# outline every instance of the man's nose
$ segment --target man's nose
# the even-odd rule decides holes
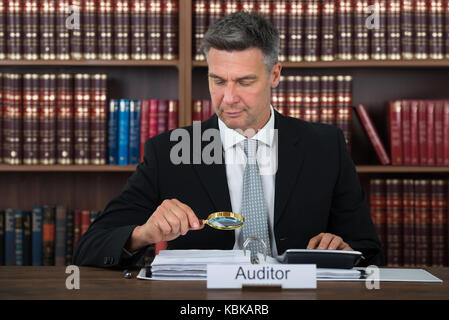
[[[227,105],[231,105],[237,102],[238,98],[235,91],[235,84],[232,82],[228,82],[225,87],[223,100]]]

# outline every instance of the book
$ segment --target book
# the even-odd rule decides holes
[[[387,30],[387,14],[386,1],[380,0],[373,0],[371,2],[374,7],[374,13],[377,15],[378,23],[371,31],[371,60],[386,60],[387,58],[386,36]]]
[[[66,24],[67,18],[67,14],[69,11],[70,0],[57,0],[56,3],[55,26],[55,41],[56,55],[56,59],[61,60],[69,60],[71,55],[70,52],[70,29],[67,28]]]
[[[319,24],[320,10],[319,1],[313,0],[306,0],[304,4],[305,4],[304,16],[305,22],[304,33],[305,31],[304,46],[304,60],[310,62],[317,61],[319,56],[318,52],[319,34]]]
[[[352,23],[353,7],[352,2],[341,0],[336,0],[336,10],[338,22],[337,27],[337,58],[340,60],[353,60],[353,21]]]
[[[369,30],[366,26],[366,22],[367,18],[366,11],[369,5],[369,0],[355,0],[354,17],[354,58],[357,60],[368,60],[370,56],[370,45]]]
[[[4,75],[3,114],[3,162],[12,165],[18,165],[22,163],[22,114],[23,110],[22,105],[22,85],[21,87],[22,78],[22,74],[13,74],[7,73]]]
[[[42,248],[43,255],[42,260],[44,266],[50,266],[54,265],[55,261],[55,207],[50,206],[45,204],[42,209],[43,218],[42,227],[42,242],[43,250]]]
[[[54,260],[56,266],[61,266],[65,265],[66,253],[66,235],[67,229],[66,231],[67,221],[67,208],[62,205],[57,205],[55,211],[55,247],[54,252],[55,256]]]
[[[431,225],[430,227],[431,219],[431,209],[430,186],[430,181],[426,179],[419,179],[414,181],[415,187],[415,225],[416,245],[415,252],[416,266],[426,266],[431,264]]]
[[[29,210],[24,210],[23,213],[23,230],[24,234],[23,241],[23,265],[28,266],[32,265],[31,264],[32,258],[32,237],[31,239],[32,229],[31,231],[32,225],[31,216],[32,212]]]
[[[10,0],[5,2],[6,12],[6,44],[7,58],[11,60],[19,60],[23,58],[22,51],[23,50],[22,43],[22,37],[23,33],[22,22],[22,17],[23,7],[20,0]]]
[[[70,74],[57,74],[57,89],[56,98],[57,108],[56,113],[57,122],[56,143],[56,153],[57,163],[61,165],[68,165],[72,164],[74,155],[73,153],[74,139],[73,141],[74,128],[73,124],[74,120],[73,89],[73,76]]]
[[[16,264],[15,235],[15,214],[12,208],[8,207],[5,210],[5,266],[13,266]]]
[[[38,0],[25,0],[23,11],[23,51],[23,58],[27,60],[37,60],[39,57],[39,38],[40,40],[39,29],[40,23],[39,18],[41,6]],[[43,12],[42,15],[46,15]],[[45,28],[43,25],[43,29]]]
[[[287,43],[288,49],[288,61],[293,62],[301,62],[303,59],[303,41],[304,19],[304,2],[302,1],[290,0],[292,1],[288,1],[288,13],[287,17],[288,21],[288,39]]]
[[[89,150],[90,142],[90,117],[91,85],[90,81],[91,77],[89,74],[75,74],[74,91],[74,163],[78,165],[85,165],[90,163],[90,154]]]
[[[401,58],[405,60],[413,59],[414,53],[414,34],[413,23],[414,13],[413,0],[401,0],[401,9],[400,14],[401,18],[401,35],[400,39],[401,43]]]
[[[370,214],[380,240],[381,244],[381,248],[385,258],[387,258],[386,254],[387,250],[388,243],[387,238],[387,232],[386,228],[387,224],[387,217],[386,194],[386,183],[385,179],[370,179],[370,193],[369,191]]]
[[[43,265],[43,225],[43,210],[41,206],[34,206],[32,210],[32,236],[31,234],[32,240],[32,266],[39,266]]]
[[[56,57],[55,31],[56,5],[57,0],[40,0],[39,3],[39,16],[40,20],[39,27],[40,35],[39,33],[40,51],[39,58],[42,60],[54,60]]]
[[[386,254],[386,258],[389,266],[401,266],[403,263],[403,182],[399,179],[386,179],[386,195],[387,217],[386,237],[388,242]]]
[[[118,103],[119,103],[118,116],[118,165],[128,165],[129,159],[129,134],[130,126],[129,128],[130,116],[130,101],[125,99],[121,99]]]
[[[129,103],[129,155],[128,164],[138,164],[140,157],[140,126],[141,104],[141,100],[131,100]]]
[[[5,5],[4,0],[0,0],[0,59],[2,60],[6,58],[6,31],[7,33],[6,24],[6,9]]]
[[[108,123],[108,163],[112,165],[118,164],[118,122],[119,114],[118,109],[119,105],[119,101],[115,99],[111,99],[109,102]]]
[[[104,165],[107,161],[107,149],[106,151],[108,135],[107,128],[108,130],[108,121],[107,114],[108,110],[107,99],[107,74],[95,74],[91,76],[90,116],[90,163],[96,165]]]
[[[174,60],[178,59],[178,18],[179,4],[177,0],[162,0],[161,4],[162,6],[162,60]]]
[[[448,246],[447,211],[447,182],[441,179],[432,179],[431,182],[431,223],[430,221],[431,229],[431,246],[431,262],[432,266],[442,267],[448,264],[447,257]]]
[[[39,163],[45,165],[52,165],[56,163],[56,78],[55,74],[43,74],[39,77],[40,82],[39,97],[40,104],[39,113]]]
[[[98,57],[103,60],[111,60],[113,57],[113,37],[114,19],[113,0],[99,0],[98,3],[97,19],[98,27],[98,47]]]
[[[360,104],[355,108],[365,130],[371,142],[382,165],[390,164],[390,159],[381,140],[373,123],[364,105]]]
[[[130,19],[130,1],[126,0],[115,0],[113,5],[114,7],[114,23],[113,27],[114,33],[114,39],[113,43],[114,51],[114,58],[117,60],[128,60],[130,57],[129,47],[130,35],[129,21]]]
[[[147,58],[150,60],[160,60],[162,56],[162,5],[161,0],[151,0],[147,2],[148,8],[147,7],[148,17],[147,23],[148,33],[148,39]],[[206,33],[205,32],[205,26],[204,27],[202,34]],[[202,1],[204,6],[205,11],[205,1]],[[206,21],[204,20],[204,26]]]
[[[67,24],[70,25],[69,31],[70,47],[70,57],[74,60],[78,60],[82,59],[83,54],[82,53],[82,31],[80,26],[81,22],[80,15],[82,14],[81,10],[82,6],[81,0],[69,0],[69,10],[66,11],[66,20],[64,25],[67,29]],[[67,21],[67,11],[69,11],[71,15]]]
[[[6,265],[5,264],[5,212],[4,210],[0,210],[0,266]]]
[[[443,59],[444,55],[443,36],[444,27],[443,16],[444,13],[443,0],[430,0],[430,3],[428,3],[428,22],[429,42],[429,59]]]
[[[288,53],[287,48],[288,33],[287,22],[287,0],[280,0],[272,2],[272,22],[275,28],[278,30],[280,43],[279,50],[279,54],[278,58],[281,63],[287,60]]]
[[[389,104],[389,109],[388,113],[389,121],[390,149],[391,159],[393,165],[403,165],[402,140],[402,136],[401,105],[401,101],[391,101]]]
[[[21,211],[15,211],[14,213],[14,217],[15,221],[14,222],[15,244],[15,265],[18,266],[23,266],[24,264],[24,251],[23,253],[24,247],[23,249],[24,243],[24,235],[23,216],[23,212]]]
[[[142,100],[141,103],[140,124],[140,152],[139,150],[140,155],[139,162],[143,162],[144,152],[145,143],[149,135],[149,100]]]
[[[335,46],[337,42],[337,36],[335,28],[336,24],[336,1],[329,0],[322,1],[321,24],[321,61],[333,61],[336,57]]]
[[[73,252],[74,234],[74,211],[73,209],[69,209],[67,210],[66,223],[66,233],[65,254],[65,265],[71,265],[72,263]]]
[[[24,74],[23,77],[23,163],[27,165],[35,165],[39,163],[39,125],[40,121],[39,76],[38,74]]]
[[[146,1],[142,0],[131,1],[131,18],[131,58],[134,60],[147,60],[147,46],[146,42],[147,38],[146,30],[147,10],[147,6]]]
[[[427,20],[428,8],[426,0],[417,0],[413,1],[414,5],[414,57],[416,59],[428,59],[428,41]]]
[[[414,183],[413,179],[402,179],[403,187],[402,203],[403,211],[403,229],[402,227],[403,234],[403,266],[410,267],[415,267],[415,215],[415,205],[414,201],[415,197],[414,190]]]
[[[387,4],[387,34],[386,38],[387,50],[387,58],[390,60],[401,60],[401,37],[400,39],[401,33],[401,19],[400,21],[401,0],[390,0]]]

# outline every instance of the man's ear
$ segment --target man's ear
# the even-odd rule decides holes
[[[278,85],[280,81],[281,71],[282,67],[280,62],[277,62],[272,68],[270,74],[270,84],[271,88],[276,88]]]

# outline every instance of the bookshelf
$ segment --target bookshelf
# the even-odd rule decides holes
[[[192,6],[193,0],[179,0],[178,42],[179,53],[178,59],[169,61],[109,60],[0,60],[0,72],[10,72],[25,73],[29,72],[44,73],[68,72],[73,73],[108,73],[108,98],[126,98],[143,99],[149,96],[159,99],[179,99],[179,126],[192,125],[192,99],[209,99],[207,79],[207,62],[192,60]],[[284,62],[282,75],[332,75],[347,74],[353,76],[353,105],[364,104],[388,152],[389,148],[386,114],[386,101],[405,98],[412,99],[437,99],[448,98],[449,70],[449,58],[440,60],[416,60],[348,61]],[[29,211],[35,204],[64,204],[72,208],[84,208],[92,210],[102,210],[109,201],[120,192],[129,176],[135,171],[136,165],[121,166],[111,165],[72,165],[68,166],[54,165],[13,166],[0,164],[0,208],[8,206]],[[373,148],[355,112],[352,117],[353,135],[353,158],[363,186],[368,195],[369,189],[369,180],[373,178],[404,177],[433,178],[449,179],[449,167],[395,166],[381,166]]]

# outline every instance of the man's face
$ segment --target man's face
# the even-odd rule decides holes
[[[270,117],[270,112],[271,88],[275,88],[279,82],[281,67],[280,62],[274,66],[269,75],[267,72],[262,51],[257,48],[252,48],[241,51],[234,51],[230,52],[211,48],[208,55],[209,77],[209,88],[213,106],[217,115],[229,128],[245,130],[251,128],[257,131],[263,127],[268,121]]]

